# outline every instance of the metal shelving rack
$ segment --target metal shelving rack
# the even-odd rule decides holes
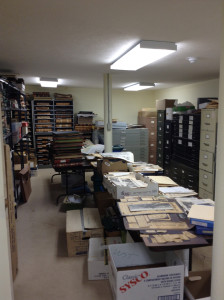
[[[48,95],[49,99],[34,99],[32,103],[33,132],[34,140],[34,146],[36,150],[37,159],[39,167],[50,167],[51,165],[49,154],[47,146],[52,140],[52,133],[55,131],[74,131],[74,121],[73,104],[73,100],[69,99],[52,99]]]
[[[3,78],[0,78],[0,89],[3,95],[2,110],[4,112],[8,126],[8,133],[3,132],[3,136],[4,142],[10,146],[12,165],[12,169],[14,172],[14,153],[17,153],[20,159],[20,168],[23,169],[24,167],[24,159],[23,155],[24,151],[29,155],[29,139],[28,134],[22,135],[21,129],[20,125],[16,130],[13,129],[12,122],[14,120],[19,123],[23,121],[27,121],[27,109],[20,104],[24,100],[26,105],[26,99],[25,94],[10,82]],[[16,194],[15,190],[16,182],[14,175],[13,179],[15,200],[18,206],[21,200],[21,195]],[[15,100],[17,101],[18,107],[13,107],[12,105]]]

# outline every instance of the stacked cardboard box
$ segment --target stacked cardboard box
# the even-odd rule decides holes
[[[88,250],[89,242],[89,238],[96,237],[103,237],[103,228],[101,222],[99,213],[97,208],[85,208],[82,210],[71,210],[66,212],[66,226],[67,244],[68,256],[71,257],[79,255],[83,255],[87,254]]]

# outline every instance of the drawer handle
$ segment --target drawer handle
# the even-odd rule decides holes
[[[205,166],[209,166],[207,164],[203,163],[201,163]]]
[[[209,144],[208,143],[204,143],[204,145],[209,146]]]
[[[205,125],[210,125],[212,123],[205,123]]]
[[[204,186],[207,186],[207,184],[203,183]]]

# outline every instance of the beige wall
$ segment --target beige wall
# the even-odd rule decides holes
[[[138,111],[145,107],[155,107],[155,101],[154,92],[145,91],[135,92],[129,92],[118,89],[114,89],[112,92],[112,100],[113,105],[112,110],[113,110],[112,117],[121,121],[125,121],[130,124],[137,124],[137,119]],[[98,115],[96,119],[103,119],[104,103],[104,98],[103,89],[85,88],[79,88],[61,87],[56,89],[48,88],[42,88],[38,86],[32,85],[26,85],[26,92],[31,93],[35,91],[48,91],[52,94],[56,92],[61,93],[72,94],[74,102],[74,112],[76,113],[82,110],[92,111]]]
[[[219,79],[214,79],[212,80],[200,82],[194,84],[190,84],[176,87],[158,90],[156,90],[154,95],[156,100],[157,99],[178,99],[178,102],[181,103],[186,101],[190,101],[191,102],[195,105],[197,105],[197,98],[202,97],[218,97],[219,91]]]
[[[218,97],[219,87],[219,79],[214,79],[212,80],[170,88],[151,91],[128,92],[120,89],[112,89],[112,117],[120,121],[124,121],[130,124],[136,124],[138,112],[141,108],[150,107],[155,107],[155,103],[156,99],[178,99],[179,104],[188,100],[197,106],[197,98],[202,97]],[[103,89],[98,88],[83,88],[61,87],[56,89],[48,88],[42,88],[37,85],[26,85],[26,92],[31,93],[35,91],[48,91],[52,94],[56,92],[61,93],[72,94],[74,101],[74,112],[76,113],[81,110],[92,111],[98,115],[95,119],[103,119],[103,105],[104,101],[103,96]]]

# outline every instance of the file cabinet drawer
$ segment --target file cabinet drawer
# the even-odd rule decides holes
[[[211,152],[215,152],[216,140],[216,134],[214,132],[206,131],[202,130],[204,131],[201,131],[200,145],[200,149],[203,150],[205,150]]]
[[[157,121],[161,121],[164,122],[165,120],[165,110],[160,110],[158,111],[157,112]]]
[[[157,141],[157,147],[159,148],[163,148],[164,144],[164,138],[158,138]]]
[[[205,199],[210,199],[214,200],[214,195],[213,197],[214,194],[210,192],[206,191],[206,190],[199,187],[199,197]]]
[[[209,192],[213,193],[214,187],[214,174],[207,172],[203,170],[200,170],[199,175],[199,187],[204,189]]]
[[[200,151],[200,157],[199,164],[199,168],[212,173],[214,172],[214,153],[209,152],[205,151]]]
[[[151,140],[156,141],[157,139],[157,131],[149,131],[149,141],[153,141]]]
[[[217,115],[217,109],[202,109],[201,112],[201,130],[212,131],[216,132]]]

